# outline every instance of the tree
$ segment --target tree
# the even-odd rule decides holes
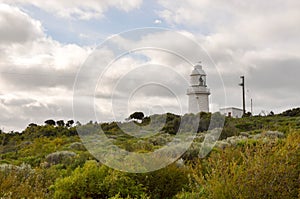
[[[136,112],[132,113],[129,117],[129,119],[134,119],[141,120],[145,117],[144,116],[143,112]]]
[[[78,120],[76,123],[76,126],[81,126],[81,124]]]
[[[287,110],[280,114],[280,115],[284,116],[295,117],[300,116],[300,108],[293,108],[295,109],[291,109]]]
[[[57,126],[63,127],[65,124],[63,120],[59,120],[56,122]]]
[[[66,125],[67,127],[71,127],[74,123],[74,120],[70,120],[68,121],[67,121]]]
[[[50,119],[48,121],[47,119],[44,123],[47,125],[55,126],[54,125],[56,124],[54,120]]]
[[[242,115],[244,116],[241,117],[248,117],[252,116],[251,112],[248,112]]]
[[[30,127],[37,127],[38,125],[34,123],[31,123],[27,126]]]

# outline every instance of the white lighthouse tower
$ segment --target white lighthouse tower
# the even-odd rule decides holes
[[[207,86],[206,81],[206,74],[202,68],[201,62],[198,62],[194,67],[194,69],[191,74],[190,77],[190,86],[187,91],[188,98],[188,109],[189,113],[208,112],[209,112],[209,100],[210,90]]]

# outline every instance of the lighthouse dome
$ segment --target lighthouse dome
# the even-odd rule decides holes
[[[190,82],[191,86],[196,87],[194,86],[199,86],[206,87],[206,74],[204,70],[202,68],[201,62],[198,62],[198,63],[194,65],[194,68],[190,76]]]
[[[194,67],[193,72],[192,70],[191,76],[201,76],[199,75],[203,76],[206,76],[206,74],[204,70],[202,68],[201,62],[198,62]]]

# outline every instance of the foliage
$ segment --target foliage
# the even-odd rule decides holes
[[[146,187],[147,193],[151,198],[171,198],[174,196],[184,188],[188,187],[189,179],[188,175],[189,171],[184,168],[180,168],[178,167],[174,164],[172,164],[172,165],[154,172],[143,174],[137,174],[136,177],[140,183],[144,185]]]
[[[79,151],[85,151],[86,149],[82,143],[80,142],[76,142],[72,143],[69,147],[71,149]]]
[[[226,118],[226,119],[223,129],[219,138],[219,140],[223,140],[229,137],[235,136],[238,135],[239,131],[239,130],[234,124],[232,121],[232,118]]]
[[[44,122],[44,123],[48,125],[54,126],[55,125],[55,121],[51,119],[47,120]]]
[[[142,112],[136,112],[132,113],[129,117],[129,119],[133,119],[142,120],[144,117],[144,113]]]
[[[299,117],[300,115],[300,108],[296,108],[292,109],[285,111],[279,115],[286,116],[295,117]]]
[[[63,120],[59,120],[57,121],[56,122],[57,126],[59,126],[63,127],[65,124]]]
[[[262,143],[254,145],[249,145],[243,148],[227,149],[221,152],[213,153],[207,160],[203,160],[196,162],[192,169],[197,183],[202,186],[198,189],[203,193],[202,198],[297,198],[299,193],[300,177],[300,152],[300,135],[299,132],[290,134],[284,143],[280,142]]]
[[[71,127],[74,123],[74,121],[72,120],[68,120],[66,124],[67,127]]]
[[[181,119],[178,115],[173,114],[169,113],[166,114],[166,119],[164,127],[162,129],[163,132],[166,133],[174,135],[177,133],[180,125]]]
[[[181,116],[169,113],[144,117],[140,123],[133,121],[102,123],[90,122],[86,124],[75,123],[71,120],[55,124],[51,121],[44,125],[31,124],[23,131],[6,133],[0,130],[0,198],[134,198],[294,198],[300,197],[300,117],[296,108],[278,115],[260,116],[237,118],[225,118],[224,127],[216,146],[207,157],[200,159],[198,154],[209,128],[223,126],[224,118],[218,113],[213,114],[209,113],[188,114]],[[146,153],[156,150],[165,146],[172,142],[180,142],[177,136],[178,130],[182,133],[197,131],[196,136],[191,146],[181,158],[181,163],[175,163],[157,171],[141,174],[131,174],[113,170],[95,161],[94,157],[86,150],[77,133],[78,128],[83,135],[88,135],[103,130],[110,140],[119,147],[131,152]],[[192,120],[195,116],[199,118],[199,129],[193,129],[196,123]],[[164,124],[159,123],[163,118]]]
[[[142,194],[144,188],[139,184],[132,179],[125,173],[110,169],[108,167],[99,165],[96,161],[87,161],[83,167],[83,168],[78,167],[72,173],[69,177],[58,179],[55,184],[52,188],[54,191],[54,198],[105,198],[112,197],[118,194],[122,197],[137,197]]]
[[[76,157],[76,153],[69,151],[59,151],[52,153],[46,156],[45,160],[47,160],[45,161],[51,165],[59,164],[60,163],[65,164],[69,164],[72,160],[75,155]]]
[[[5,169],[0,169],[0,198],[52,198],[53,193],[47,188],[52,185],[59,174],[57,170],[51,168],[49,169],[44,169],[38,168],[34,170],[28,165],[23,164],[19,167],[14,166],[8,167]]]

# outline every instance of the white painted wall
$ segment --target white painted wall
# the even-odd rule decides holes
[[[231,117],[236,118],[241,118],[243,115],[243,110],[233,107],[230,107],[226,108],[222,108],[220,109],[220,113],[226,116],[229,116],[229,113],[231,113]]]
[[[209,99],[208,94],[190,94],[189,97],[189,113],[207,112],[209,112]]]

